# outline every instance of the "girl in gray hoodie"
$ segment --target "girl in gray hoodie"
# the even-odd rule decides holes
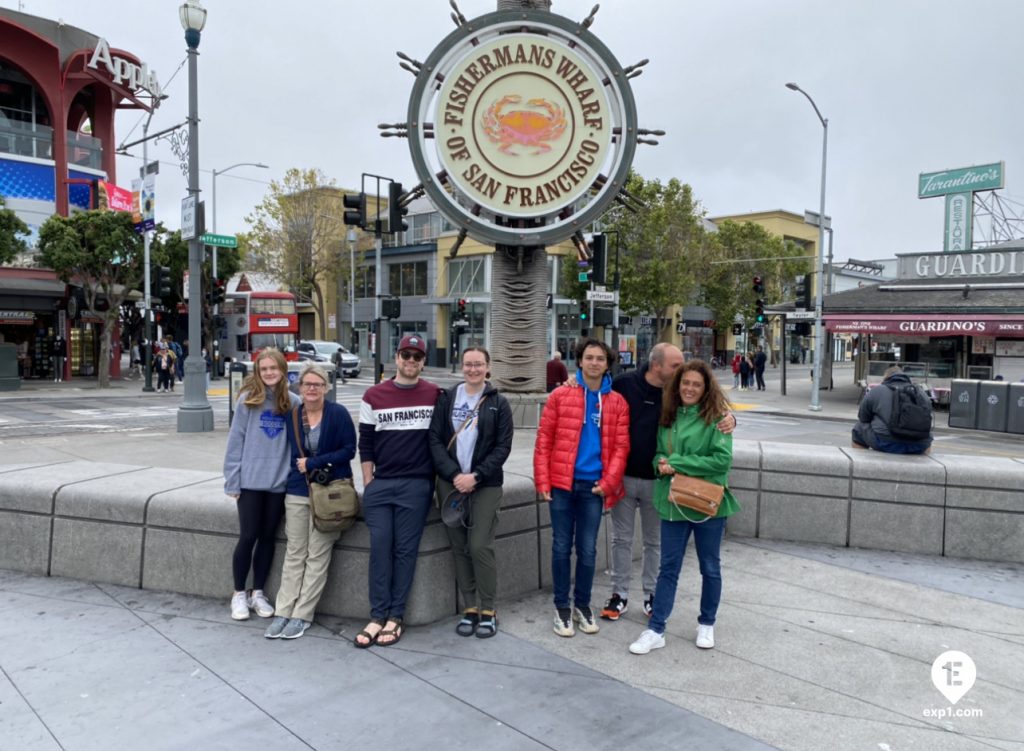
[[[290,456],[285,427],[291,408],[299,403],[299,398],[288,390],[286,360],[278,349],[266,348],[258,354],[253,364],[253,371],[243,384],[229,433],[224,463],[225,493],[237,500],[240,534],[233,556],[234,593],[231,602],[231,618],[246,621],[252,609],[261,617],[270,617],[275,611],[263,591],[272,562],[275,546],[275,533],[284,512],[284,499]],[[253,589],[245,591],[251,568]]]

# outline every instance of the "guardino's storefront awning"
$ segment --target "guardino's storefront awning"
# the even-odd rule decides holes
[[[948,337],[953,336],[981,336],[1007,338],[1024,338],[1024,315],[918,315],[870,314],[826,314],[824,318],[826,329],[834,333],[903,334],[910,336]]]

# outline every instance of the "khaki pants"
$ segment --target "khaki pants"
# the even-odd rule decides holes
[[[285,498],[285,525],[287,542],[280,587],[276,599],[275,615],[312,622],[316,608],[325,586],[334,542],[339,538],[341,532],[323,533],[314,528],[308,497],[287,494]]]

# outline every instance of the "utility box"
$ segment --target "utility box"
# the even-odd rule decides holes
[[[977,425],[979,380],[953,379],[951,385],[948,423],[949,427],[976,429]]]
[[[1009,387],[1007,431],[1013,433],[1024,434],[1024,383],[1013,383]]]
[[[1004,381],[981,381],[979,388],[978,417],[977,429],[984,430],[1005,432],[1007,428],[1009,389],[1010,384]]]
[[[20,389],[21,383],[19,364],[17,357],[17,345],[5,342],[0,344],[0,391],[15,391]]]

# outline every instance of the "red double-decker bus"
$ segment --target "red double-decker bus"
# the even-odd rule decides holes
[[[222,307],[227,329],[227,338],[222,349],[222,357],[243,361],[250,361],[261,350],[272,345],[282,351],[288,360],[298,360],[296,349],[299,327],[295,296],[288,292],[250,291],[228,293]]]

